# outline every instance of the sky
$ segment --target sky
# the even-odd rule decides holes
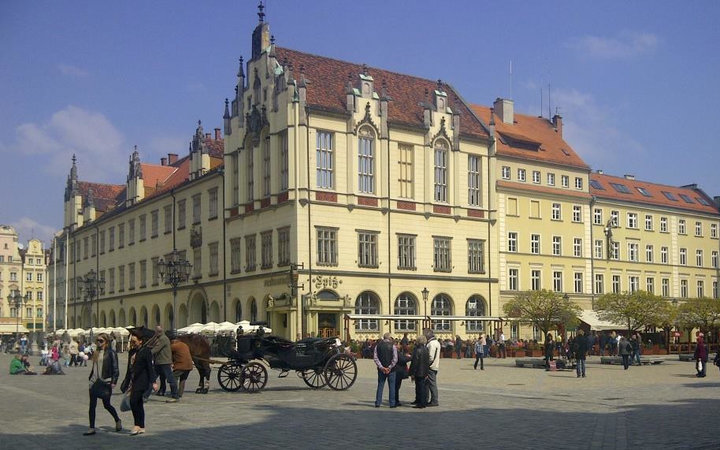
[[[564,117],[564,138],[593,169],[614,175],[634,174],[638,180],[678,186],[695,183],[711,196],[720,195],[720,154],[713,134],[718,118],[720,67],[720,2],[709,0],[686,2],[654,0],[588,2],[576,1],[425,1],[267,0],[265,17],[279,46],[450,83],[472,104],[489,105],[498,97],[514,99],[516,112],[547,117],[557,112]],[[221,126],[225,98],[233,96],[239,57],[249,58],[252,32],[258,21],[256,0],[121,1],[0,1],[0,223],[14,225],[22,243],[33,237],[49,242],[54,232],[62,228],[64,187],[75,153],[80,180],[124,184],[133,147],[137,145],[143,162],[158,163],[161,156],[170,153],[185,154],[199,119],[207,132]]]

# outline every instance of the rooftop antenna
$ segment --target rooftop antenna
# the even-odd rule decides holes
[[[551,112],[551,86],[549,82],[548,85],[548,119],[550,119],[552,115]]]
[[[512,75],[512,61],[510,58],[509,65],[509,98],[512,99],[513,99],[513,94]]]
[[[539,117],[543,118],[543,100],[544,102],[543,94],[543,89],[541,86],[540,91],[541,103],[540,108],[540,112]]]

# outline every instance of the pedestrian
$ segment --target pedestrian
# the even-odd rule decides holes
[[[430,362],[428,349],[426,345],[428,339],[423,335],[419,335],[416,339],[415,347],[412,356],[409,373],[415,384],[415,401],[413,402],[414,408],[425,408],[427,404],[427,393],[426,380],[429,374]]]
[[[506,348],[505,337],[503,332],[502,329],[499,331],[498,344],[498,358],[503,357],[501,358],[506,358]]]
[[[130,329],[130,342],[132,349],[128,358],[128,367],[123,385],[123,392],[129,391],[130,403],[134,421],[134,426],[130,434],[134,436],[145,433],[145,415],[143,401],[144,394],[155,378],[155,375],[151,351],[146,344],[152,335],[150,331],[143,327]]]
[[[170,385],[171,393],[171,398],[165,401],[168,403],[173,403],[179,401],[177,383],[172,372],[172,353],[170,340],[165,334],[162,327],[158,325],[155,330],[155,336],[153,337],[152,352],[156,370],[156,375],[160,376],[160,388],[155,394],[159,396],[164,396],[166,389],[166,381]]]
[[[618,351],[622,358],[622,364],[623,362],[624,371],[628,369],[630,358],[632,351],[632,347],[630,343],[623,335],[618,336],[620,339],[618,343]]]
[[[89,389],[89,430],[82,434],[87,436],[96,434],[95,424],[97,400],[101,400],[105,409],[110,413],[115,422],[115,430],[118,432],[122,430],[122,423],[117,413],[116,409],[112,406],[111,401],[112,390],[115,386],[119,377],[119,368],[117,355],[113,349],[109,346],[110,341],[109,336],[105,333],[99,333],[96,339],[97,349],[93,354],[91,362],[91,371],[89,377],[90,386]]]
[[[397,350],[398,357],[398,361],[394,369],[396,373],[395,378],[395,403],[397,407],[402,406],[400,399],[400,390],[403,379],[409,378],[409,373],[407,364],[410,362],[411,356],[406,349],[408,347],[404,347]]]
[[[20,339],[20,350],[22,354],[26,354],[27,352],[27,346],[28,340],[27,335],[23,334]]]
[[[400,343],[401,345],[402,352],[407,353],[408,351],[409,341],[408,334],[406,331],[403,335],[403,336]]]
[[[374,361],[377,367],[378,377],[378,383],[376,392],[375,407],[380,407],[382,400],[382,396],[385,382],[387,381],[389,389],[389,404],[391,408],[396,408],[396,397],[395,386],[396,372],[393,370],[398,361],[398,354],[397,349],[393,343],[391,334],[388,332],[383,335],[381,340],[376,344],[373,356]]]
[[[178,382],[178,399],[183,396],[185,384],[189,374],[193,368],[192,356],[187,344],[177,339],[173,336],[174,338],[171,343],[173,375]]]
[[[78,357],[79,353],[79,349],[77,341],[76,342],[73,338],[69,344],[68,349],[70,356],[70,360],[69,365],[72,366],[78,366],[79,364]]]
[[[584,335],[584,331],[581,329],[579,329],[577,335],[575,339],[574,338],[573,351],[576,361],[576,371],[577,377],[586,377],[586,355],[588,351],[588,341]]]
[[[434,334],[433,330],[429,328],[425,330],[425,335],[427,339],[427,344],[430,362],[428,376],[426,382],[427,387],[426,389],[427,397],[426,405],[433,407],[439,405],[439,401],[437,383],[437,376],[439,368],[440,358],[440,352],[441,346]]]
[[[31,371],[30,371],[23,358],[24,357],[19,349],[11,361],[9,369],[9,375],[16,375],[20,374],[27,375],[33,375],[37,374]]]
[[[477,370],[478,362],[479,360],[481,370],[484,370],[484,356],[486,341],[485,334],[481,333],[478,339],[475,344],[475,358],[474,369]]]
[[[634,356],[636,365],[640,366],[641,365],[642,345],[642,339],[640,333],[636,333],[635,336],[635,342],[637,343],[637,347],[635,350]]]
[[[463,342],[459,335],[456,335],[455,344],[455,350],[457,355],[457,359],[461,359],[462,350]]]
[[[553,359],[554,343],[553,337],[551,333],[547,333],[546,338],[544,345],[544,358],[546,370],[550,370],[550,363]]]
[[[718,347],[718,350],[715,357],[713,361],[714,365],[719,367],[720,369],[720,347]]]
[[[697,377],[706,377],[706,366],[708,359],[708,352],[704,342],[704,337],[703,333],[699,333],[697,340],[696,347],[694,354],[694,358],[696,361],[696,365]]]

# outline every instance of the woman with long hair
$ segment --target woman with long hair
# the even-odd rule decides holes
[[[101,399],[104,407],[111,415],[115,421],[115,431],[122,431],[122,424],[116,410],[111,403],[111,398],[112,390],[116,384],[119,377],[119,369],[117,355],[110,345],[110,339],[107,334],[101,333],[96,337],[97,350],[93,354],[90,374],[89,379],[90,384],[89,393],[90,402],[89,407],[89,430],[84,435],[92,435],[96,434],[95,424],[97,400]]]
[[[153,333],[145,328],[141,327],[130,330],[130,344],[132,348],[128,361],[128,368],[125,379],[123,382],[123,392],[129,389],[129,401],[134,420],[134,426],[130,434],[134,436],[145,433],[145,417],[143,401],[143,395],[155,378],[152,355],[151,351],[147,344],[148,340],[152,337]]]

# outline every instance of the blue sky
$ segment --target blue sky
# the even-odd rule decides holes
[[[620,1],[592,2],[566,1],[338,1],[267,1],[267,20],[280,46],[452,83],[467,101],[488,106],[497,97],[513,97],[518,113],[541,114],[541,87],[545,96],[543,114],[547,116],[547,85],[551,88],[552,112],[559,111],[564,117],[566,139],[591,167],[616,175],[634,174],[638,179],[672,185],[696,183],[712,196],[720,195],[719,158],[713,133],[718,118],[720,67],[719,36],[720,2]],[[73,153],[77,153],[80,179],[124,184],[129,154],[137,144],[143,161],[156,162],[167,152],[184,154],[199,119],[207,131],[222,126],[223,99],[233,95],[239,56],[249,57],[252,30],[257,23],[257,1],[139,1],[129,0],[120,2],[68,1],[0,1],[0,153],[2,160],[0,223],[15,225],[24,242],[33,235],[48,242],[54,230],[61,228],[63,192]]]

